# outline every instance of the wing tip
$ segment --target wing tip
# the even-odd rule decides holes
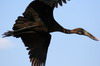
[[[58,3],[61,7],[63,4],[64,3],[68,3],[66,2],[71,0],[38,0],[52,7],[53,6],[57,8],[58,8]],[[62,2],[63,2],[63,3],[62,4]]]
[[[30,59],[31,64],[32,62],[31,66],[45,66],[45,63],[36,58],[31,58],[33,59]]]

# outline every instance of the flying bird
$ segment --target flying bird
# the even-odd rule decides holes
[[[46,59],[47,55],[48,48],[50,43],[51,37],[50,33],[53,32],[59,31],[60,32],[67,34],[76,34],[83,35],[87,36],[92,39],[98,41],[98,39],[88,32],[82,28],[76,28],[72,30],[68,29],[67,29],[63,27],[58,23],[57,22],[54,18],[53,15],[53,11],[56,6],[58,9],[58,5],[62,6],[62,3],[66,3],[69,1],[67,0],[36,0],[34,1],[33,1],[28,5],[23,14],[23,16],[18,16],[18,18],[16,20],[14,25],[13,26],[13,31],[9,31],[4,33],[4,37],[14,36],[14,37],[18,38],[20,37],[27,48],[28,51],[29,49],[29,57],[32,64],[32,66],[45,66]]]

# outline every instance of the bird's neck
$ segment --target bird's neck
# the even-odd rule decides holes
[[[68,29],[63,28],[62,32],[68,34],[70,34],[70,30]]]

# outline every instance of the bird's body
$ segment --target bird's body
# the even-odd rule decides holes
[[[54,10],[54,7],[51,7],[49,5],[46,5],[46,4],[39,1],[34,1],[30,3],[29,6],[26,8],[26,11],[23,14],[24,17],[23,18],[27,19],[27,21],[26,21],[27,22],[27,21],[31,21],[33,23],[38,22],[34,20],[38,20],[39,19],[40,21],[38,21],[39,23],[41,23],[41,20],[44,23],[45,27],[48,29],[48,32],[61,31],[64,28],[58,24],[55,20],[53,16],[53,10]],[[16,28],[18,28],[18,27],[14,26],[14,28],[13,29],[16,30]],[[33,14],[37,14],[37,16]],[[20,23],[19,21],[15,21]],[[37,17],[37,18],[34,18],[34,17]],[[61,29],[61,30],[58,30],[58,29]],[[25,22],[22,22],[25,23]],[[18,26],[18,23],[17,23]],[[38,17],[37,16],[38,16]],[[19,20],[19,19],[18,20]],[[16,24],[15,24],[16,25]],[[56,27],[55,27],[56,26]],[[57,27],[58,26],[58,27]]]
[[[17,19],[15,24],[14,25],[13,30],[17,30],[22,28],[32,26],[37,26],[33,28],[30,29],[37,32],[35,33],[24,33],[24,34],[22,33],[19,35],[16,36],[20,36],[26,47],[28,47],[30,58],[32,62],[36,62],[33,60],[36,59],[39,61],[35,63],[31,63],[35,66],[37,64],[41,64],[39,65],[43,64],[44,65],[45,63],[47,51],[50,41],[51,35],[48,33],[56,31],[62,31],[63,29],[63,27],[58,24],[55,20],[53,16],[53,13],[54,7],[52,7],[42,2],[38,1],[34,1],[30,3],[29,6],[28,6],[23,14],[24,15],[17,18],[19,19]],[[30,30],[25,30],[21,32],[27,32],[31,30],[29,29]],[[43,62],[40,62],[41,61]]]
[[[62,2],[61,1],[65,2],[65,0],[54,0],[55,1],[51,0],[49,3],[49,0],[38,0],[31,2],[28,6],[23,14],[23,16],[19,16],[16,21],[16,22],[13,27],[13,30],[15,31],[10,31],[3,34],[6,36],[22,37],[21,38],[22,40],[25,45],[29,51],[30,59],[31,63],[32,61],[32,66],[45,66],[45,64],[47,53],[48,48],[50,43],[51,37],[50,33],[53,32],[58,31],[69,34],[74,33],[76,34],[85,35],[95,40],[97,40],[96,38],[89,33],[83,29],[82,28],[78,28],[73,30],[66,29],[64,28],[56,22],[53,16],[53,11],[55,7],[56,5],[57,7],[58,2],[61,6],[62,4]]]

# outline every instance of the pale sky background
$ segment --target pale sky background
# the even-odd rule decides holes
[[[96,41],[92,40],[89,38],[85,36],[78,35],[72,34],[74,35],[65,34],[58,32],[54,32],[56,33],[51,33],[52,35],[52,39],[49,47],[47,60],[46,65],[47,66],[100,66],[100,41]],[[0,3],[0,66],[31,66],[29,60],[28,52],[25,48],[23,43],[22,42],[20,38],[18,39],[17,37],[17,39],[13,37],[6,38],[2,38],[2,34],[8,30],[12,30],[12,27],[15,22],[16,18],[19,16],[21,16],[27,6],[32,0],[1,0]],[[60,24],[64,27],[68,29],[75,29],[73,28],[81,27],[85,29],[91,33],[99,39],[100,39],[100,0],[86,0],[88,1],[82,0],[72,0],[68,2],[69,3],[63,5],[63,7],[55,8],[54,13],[55,18],[59,24]]]

